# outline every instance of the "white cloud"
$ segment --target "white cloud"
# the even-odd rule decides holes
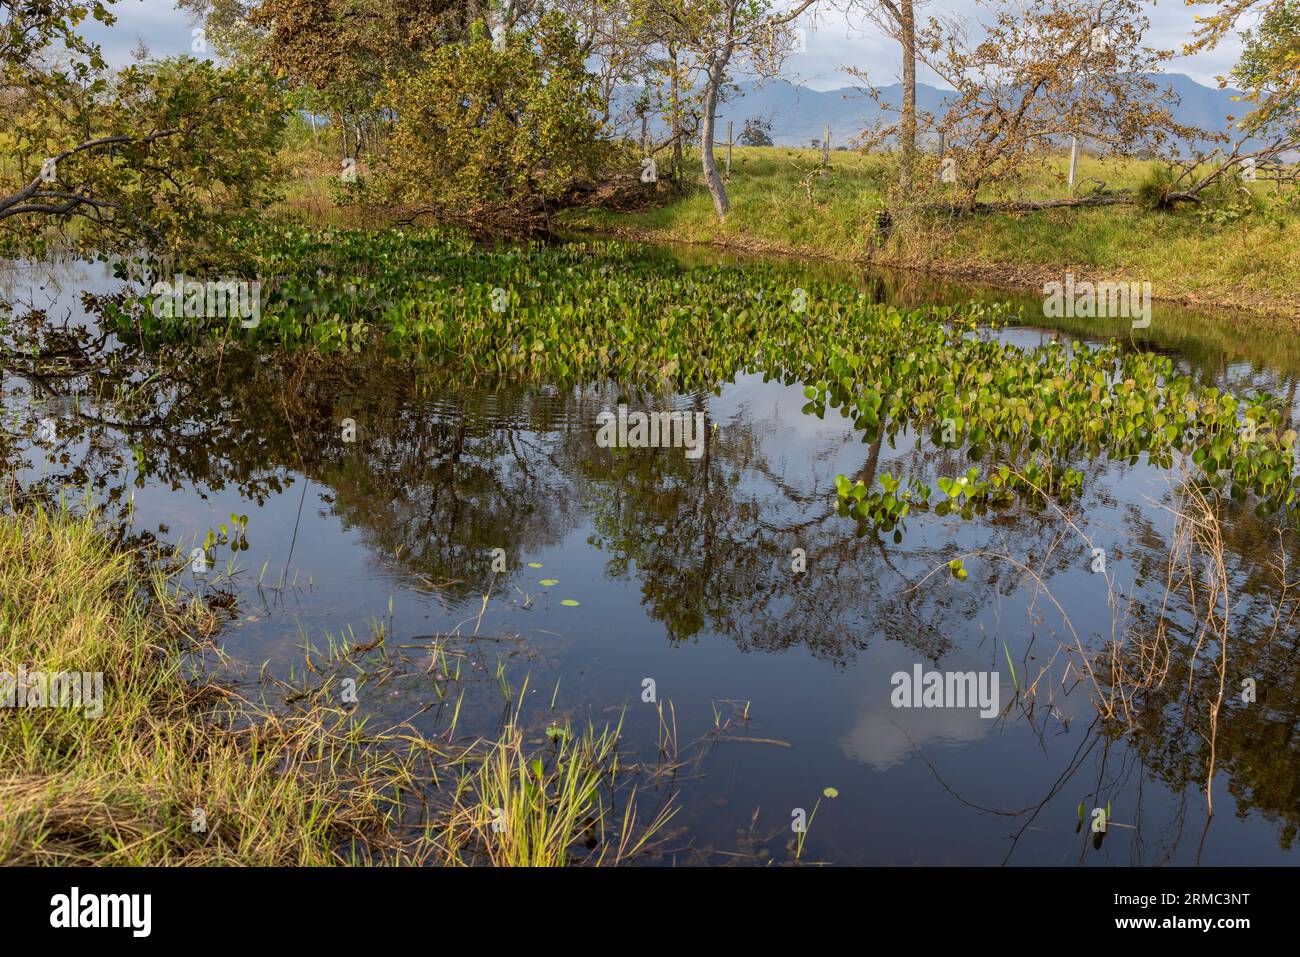
[[[914,665],[920,663],[925,671],[933,670],[933,665],[921,661],[914,650],[894,642],[881,642],[871,649],[871,667],[863,671],[866,681],[856,700],[858,713],[852,725],[837,743],[846,758],[884,770],[908,760],[920,749],[939,746],[958,746],[979,740],[996,730],[997,721],[983,718],[975,708],[895,708],[892,703],[892,675],[897,672],[910,676]],[[954,651],[941,663],[944,671],[976,671],[988,668],[963,651]],[[1001,696],[1005,696],[1005,688],[1000,688]]]
[[[82,34],[100,45],[106,59],[111,65],[122,66],[130,62],[132,52],[142,40],[155,58],[184,54],[204,58],[211,56],[210,48],[206,54],[192,50],[192,30],[200,24],[186,12],[176,9],[174,0],[119,0],[108,8],[116,18],[116,23],[109,27],[93,21],[83,24]]]
[[[847,65],[867,71],[877,85],[887,85],[900,80],[900,56],[897,46],[859,11],[850,16],[827,5],[814,24],[807,24],[807,52],[791,56],[787,63],[788,78],[819,90],[855,85],[852,77],[843,70]],[[187,14],[174,8],[174,0],[120,0],[111,7],[119,22],[109,29],[93,22],[85,27],[85,34],[100,44],[111,64],[129,63],[131,52],[142,39],[156,57],[191,52],[191,29],[196,25]],[[1147,3],[1146,14],[1152,23],[1148,41],[1158,48],[1179,50],[1188,37],[1199,9],[1167,0],[1165,4]],[[1166,66],[1169,72],[1185,73],[1204,85],[1214,85],[1216,76],[1225,74],[1235,62],[1241,46],[1234,38],[1217,49],[1197,56],[1175,58]],[[919,9],[918,15],[988,17],[987,10],[973,0],[933,0]],[[934,76],[921,67],[919,79],[932,85],[940,85]]]
[[[807,51],[789,58],[787,68],[792,82],[801,81],[813,89],[826,90],[857,84],[843,68],[849,66],[868,71],[874,84],[883,86],[901,81],[901,55],[897,44],[859,12],[850,15],[827,8],[817,19],[816,25],[807,29]],[[1180,50],[1190,36],[1195,16],[1203,10],[1167,1],[1164,5],[1149,3],[1144,7],[1151,24],[1147,42],[1156,49]],[[1191,57],[1178,56],[1167,63],[1166,71],[1185,74],[1207,86],[1216,85],[1215,77],[1226,73],[1236,61],[1240,51],[1240,43],[1234,37],[1214,50]],[[989,19],[988,6],[969,0],[935,0],[918,9],[918,17],[955,15],[973,19]],[[921,66],[918,71],[918,79],[934,86],[943,86],[932,73]]]

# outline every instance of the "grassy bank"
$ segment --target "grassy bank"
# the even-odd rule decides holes
[[[876,218],[896,173],[891,157],[832,151],[828,175],[819,174],[820,152],[808,149],[736,147],[728,190],[733,206],[725,222],[718,222],[709,196],[698,180],[698,160],[687,164],[685,194],[655,208],[626,212],[592,209],[568,212],[561,220],[567,227],[647,240],[719,244],[747,250],[777,252],[913,268],[1017,288],[1035,288],[1071,269],[1079,278],[1150,281],[1156,298],[1196,305],[1210,305],[1265,315],[1293,315],[1300,303],[1300,210],[1285,207],[1270,184],[1253,184],[1253,210],[1247,213],[1242,204],[1158,213],[1125,206],[987,215],[961,220],[937,218],[907,223],[883,243],[874,237]],[[1135,161],[1113,162],[1084,157],[1078,178],[1086,190],[1103,183],[1110,190],[1137,187],[1150,173],[1155,164]],[[1016,195],[1029,200],[1066,195],[1066,157],[1055,157],[1038,169]]]
[[[365,755],[357,735],[344,734],[322,714],[238,722],[225,689],[186,680],[183,659],[217,623],[201,603],[178,597],[161,566],[142,566],[140,554],[113,545],[91,519],[34,509],[0,521],[0,661],[4,671],[103,672],[102,713],[95,717],[84,707],[12,708],[0,721],[0,860],[10,864],[326,864],[347,859],[352,841],[369,842],[383,833],[390,806],[384,795],[408,770],[392,760]]]
[[[637,827],[633,800],[621,815],[610,814],[602,792],[615,778],[617,730],[574,732],[560,724],[544,753],[513,711],[498,738],[429,742],[404,725],[376,733],[354,714],[331,704],[338,681],[322,673],[320,686],[303,693],[306,704],[270,710],[220,684],[201,679],[188,663],[206,651],[217,621],[201,601],[176,591],[171,562],[114,542],[95,518],[31,508],[0,518],[0,672],[102,674],[102,695],[68,696],[58,708],[35,700],[0,708],[0,863],[15,865],[330,865],[378,861],[392,863],[551,865],[620,862],[642,849],[668,816],[662,811],[646,829]],[[346,650],[334,664],[358,665]],[[362,687],[369,671],[350,669]]]

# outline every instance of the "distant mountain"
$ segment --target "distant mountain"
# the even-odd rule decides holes
[[[808,146],[813,139],[821,140],[825,124],[830,124],[832,146],[845,145],[868,124],[893,122],[892,118],[882,119],[882,110],[876,101],[861,91],[851,88],[821,91],[795,86],[784,80],[774,80],[759,84],[750,82],[737,84],[739,93],[718,106],[719,128],[724,139],[727,121],[733,121],[737,138],[747,118],[761,117],[772,122],[772,137],[776,145]],[[941,111],[946,100],[953,93],[918,83],[917,90],[918,109],[929,111]],[[879,99],[897,111],[902,101],[901,83],[879,88]]]
[[[832,147],[846,144],[868,124],[893,122],[896,112],[884,116],[876,101],[852,87],[823,92],[795,86],[784,80],[774,80],[759,84],[748,82],[737,84],[739,93],[718,106],[718,139],[725,139],[728,119],[734,122],[734,133],[738,138],[747,118],[762,117],[771,121],[773,141],[778,145],[808,146],[812,140],[822,138],[824,125],[830,123]],[[1171,86],[1181,102],[1173,113],[1177,122],[1218,132],[1227,128],[1227,116],[1242,116],[1243,105],[1232,101],[1235,90],[1206,87],[1181,74],[1151,75],[1160,86]],[[918,109],[936,114],[942,113],[952,93],[918,82],[917,89]],[[901,105],[902,84],[892,84],[879,88],[880,99],[895,110]]]

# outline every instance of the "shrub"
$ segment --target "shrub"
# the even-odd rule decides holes
[[[444,46],[430,56],[423,67],[389,81],[380,97],[396,119],[388,145],[381,189],[393,201],[471,214],[482,209],[535,207],[564,193],[575,179],[594,176],[608,147],[599,141],[598,91],[571,33],[554,19],[546,18],[529,34],[512,34],[499,49],[482,29],[465,42]]]
[[[1165,212],[1170,210],[1173,205],[1170,196],[1174,191],[1175,177],[1172,169],[1167,166],[1159,165],[1153,167],[1137,188],[1136,195],[1137,204],[1143,209],[1153,212]]]

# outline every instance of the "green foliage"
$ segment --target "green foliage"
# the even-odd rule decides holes
[[[1198,219],[1205,224],[1215,226],[1225,226],[1240,222],[1258,214],[1272,212],[1274,223],[1284,227],[1286,216],[1264,197],[1245,188],[1238,175],[1225,178],[1202,194],[1202,202],[1194,211]]]
[[[33,83],[48,87],[72,83],[74,78],[83,78],[95,70],[102,70],[105,64],[97,46],[86,40],[81,31],[88,17],[101,24],[111,25],[116,21],[109,9],[114,0],[44,0],[44,2],[7,2],[0,6],[0,66],[6,90]],[[50,51],[57,51],[68,58],[67,68],[49,68]]]
[[[1138,206],[1149,212],[1166,212],[1174,207],[1170,197],[1175,187],[1175,175],[1170,167],[1162,165],[1152,166],[1145,178],[1138,185],[1135,195]]]
[[[77,229],[68,238],[88,249],[126,248],[144,241],[159,249],[213,240],[231,210],[262,207],[274,198],[275,152],[284,124],[284,105],[280,92],[266,74],[244,69],[227,69],[188,57],[128,66],[113,76],[88,75],[85,87],[74,94],[59,86],[54,95],[72,98],[53,102],[44,94],[17,97],[9,107],[12,123],[0,139],[0,149],[16,159],[0,173],[0,243],[16,247],[32,243],[51,221],[66,225],[77,220]],[[34,195],[6,205],[5,196],[16,196],[41,174],[46,160],[63,154]]]
[[[1297,113],[1300,108],[1300,2],[1296,0],[1276,0],[1267,6],[1256,25],[1243,33],[1244,46],[1239,64],[1232,70],[1232,78],[1245,92],[1242,98],[1254,107],[1241,124],[1249,131],[1258,132],[1278,127],[1289,128],[1293,135],[1300,135]]]
[[[460,38],[465,5],[455,0],[368,0],[364,5],[348,0],[207,0],[206,26],[223,53],[239,57],[245,62],[262,62],[294,91],[305,94],[318,109],[354,112],[362,111],[387,79],[416,66],[422,57],[452,38]],[[181,7],[200,8],[204,0],[181,0]]]
[[[122,332],[165,338],[221,332],[287,348],[354,349],[376,342],[440,368],[448,379],[541,381],[562,384],[610,379],[630,383],[665,382],[680,391],[712,389],[744,372],[804,385],[805,413],[823,417],[831,407],[850,420],[867,444],[951,427],[971,464],[962,475],[938,477],[938,495],[919,477],[881,476],[879,491],[840,476],[836,483],[841,515],[896,535],[909,510],[924,508],[969,518],[1018,498],[1071,500],[1083,487],[1087,463],[1108,457],[1172,468],[1176,458],[1191,460],[1207,482],[1239,499],[1254,498],[1260,515],[1295,506],[1296,432],[1285,425],[1281,409],[1264,395],[1243,399],[1199,384],[1164,355],[1127,351],[1118,341],[1098,346],[1054,341],[1024,348],[996,337],[1003,311],[978,305],[907,310],[870,303],[854,286],[799,278],[775,265],[677,270],[613,243],[595,253],[570,247],[485,250],[463,241],[427,233],[332,231],[316,233],[284,228],[264,231],[247,246],[246,275],[279,277],[256,329],[203,329],[153,317],[148,302],[108,301],[105,316]],[[793,311],[796,283],[807,310]]]
[[[85,248],[124,248],[146,240],[159,248],[211,238],[225,208],[264,206],[284,110],[281,95],[269,78],[255,70],[224,70],[207,62],[184,58],[135,65],[110,73],[98,47],[82,35],[88,18],[110,26],[109,2],[54,1],[0,5],[0,178],[0,251],[38,251],[47,227],[54,222]]]
[[[496,49],[489,34],[479,29],[465,42],[443,46],[430,56],[422,68],[389,80],[378,100],[397,117],[388,142],[383,180],[384,192],[399,202],[432,206],[459,213],[494,207],[513,207],[555,197],[564,192],[574,178],[593,175],[609,146],[598,141],[599,94],[572,34],[557,18],[545,17],[533,32],[511,34],[501,49]]]

